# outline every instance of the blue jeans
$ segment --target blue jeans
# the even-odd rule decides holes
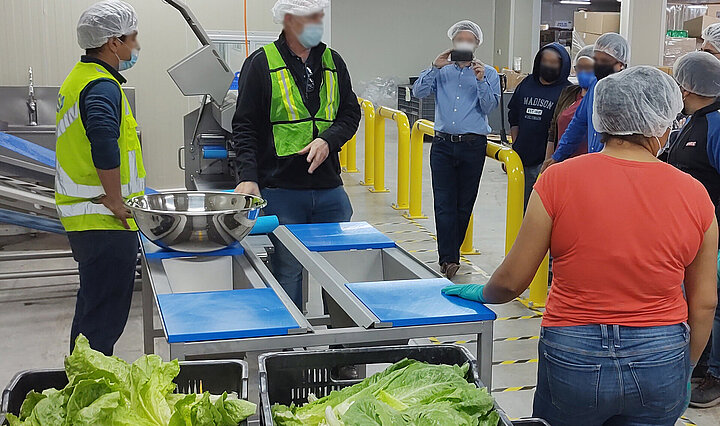
[[[708,372],[714,377],[720,379],[720,304],[719,302],[716,308],[712,331],[710,340],[698,364],[707,364]],[[718,279],[717,284],[718,290],[718,299],[720,302],[720,251],[718,257]]]
[[[524,176],[525,180],[524,195],[524,209],[528,208],[527,207],[530,196],[532,193],[534,185],[538,178],[543,164],[541,164],[534,166],[524,166]]]
[[[267,201],[267,205],[264,209],[264,214],[277,216],[280,224],[322,223],[329,222],[345,222],[351,219],[353,212],[349,198],[342,186],[332,189],[310,190],[300,190],[277,188],[264,188],[261,192],[263,198]],[[271,234],[270,238],[275,247],[275,253],[269,257],[274,275],[288,295],[298,307],[302,309],[303,298],[302,291],[302,266],[288,250]]]
[[[630,327],[614,325],[590,325],[566,327],[542,327],[538,348],[539,356],[537,388],[534,399],[533,416],[543,418],[553,426],[634,425],[674,425],[685,409],[689,376],[689,328],[685,323],[670,326],[650,327]]]
[[[72,352],[76,337],[81,333],[89,339],[90,347],[107,355],[112,355],[115,344],[121,335],[128,319],[135,279],[139,242],[137,232],[118,230],[91,230],[67,233],[74,259],[78,264],[80,287],[77,293],[76,306],[71,328],[70,352]]]
[[[436,229],[440,264],[447,263],[459,263],[460,247],[464,238],[476,199],[485,160],[487,142],[484,136],[469,142],[450,142],[435,135],[431,148],[430,160]]]

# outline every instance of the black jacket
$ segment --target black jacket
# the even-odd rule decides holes
[[[699,181],[705,186],[716,209],[716,216],[720,217],[718,208],[720,204],[720,176],[718,160],[720,159],[720,102],[716,102],[695,112],[677,135],[671,139],[667,153],[666,159],[668,163],[689,174]]]
[[[512,147],[517,152],[525,166],[535,166],[544,162],[549,130],[554,113],[556,104],[563,89],[570,84],[568,77],[570,73],[571,63],[570,57],[565,48],[557,43],[552,43],[542,48],[537,54],[534,61],[533,73],[524,79],[517,87],[508,105],[508,121],[511,127],[518,126],[518,135],[517,140],[513,142]],[[562,61],[560,77],[552,83],[547,85],[541,83],[539,73],[542,53],[547,49],[552,49],[560,55]]]
[[[257,182],[261,188],[272,187],[295,189],[329,189],[342,185],[338,154],[341,148],[357,131],[361,114],[357,98],[352,89],[351,80],[345,63],[336,51],[331,52],[337,70],[340,102],[334,124],[317,136],[327,141],[331,154],[311,175],[307,172],[309,165],[304,154],[280,158],[276,155],[270,121],[271,86],[268,62],[264,51],[261,47],[245,60],[239,77],[237,106],[233,121],[233,146],[236,152],[237,176],[238,182],[247,181]],[[323,77],[321,57],[327,45],[321,43],[312,49],[305,64],[288,47],[283,33],[275,42],[303,97],[305,105],[312,116],[316,113],[320,106],[319,92]],[[307,77],[306,66],[311,70],[314,89],[307,93]]]

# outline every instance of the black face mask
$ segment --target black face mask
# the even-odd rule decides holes
[[[539,70],[539,74],[542,79],[548,82],[553,82],[557,80],[560,75],[560,69],[555,67],[543,65],[541,63]]]
[[[610,64],[610,65],[595,63],[594,66],[594,73],[597,79],[600,80],[610,75],[615,73],[614,68],[615,64]]]

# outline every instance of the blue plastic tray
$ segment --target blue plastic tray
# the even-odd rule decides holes
[[[366,222],[344,222],[340,223],[329,223],[297,224],[287,225],[288,230],[310,250],[319,252],[326,251],[336,251],[358,249],[378,249],[395,247],[395,242]]]
[[[470,301],[454,296],[446,296],[441,293],[442,288],[453,283],[443,278],[436,279],[425,279],[350,283],[345,285],[380,321],[390,323],[394,326],[406,326],[440,324],[492,320],[496,320],[496,314],[491,310],[481,303]]]
[[[273,290],[269,288],[187,293],[161,294],[157,296],[164,327],[167,334],[169,343],[203,341],[267,336],[286,335],[288,331],[299,327]]]

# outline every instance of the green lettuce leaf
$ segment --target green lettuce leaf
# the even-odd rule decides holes
[[[494,401],[485,389],[479,389],[465,378],[470,365],[434,365],[405,359],[355,385],[336,391],[299,407],[293,405],[289,407],[276,404],[272,408],[274,422],[281,426],[312,425],[328,425],[335,422],[335,417],[345,425],[355,424],[372,425],[401,425],[405,424],[420,425],[496,425],[498,416],[493,410]],[[328,409],[333,411],[329,416]]]
[[[75,347],[72,354],[64,359],[65,369],[69,382],[68,386],[73,387],[79,380],[106,378],[109,382],[121,389],[125,396],[129,398],[130,392],[130,365],[120,358],[113,356],[107,356],[98,351],[91,349],[87,339],[84,335],[79,335],[76,340]]]
[[[180,367],[177,359],[165,364],[158,355],[144,355],[132,364],[130,374],[131,384],[130,407],[142,418],[153,424],[162,425],[167,425],[172,415],[172,410],[165,396],[173,392],[176,386],[172,381],[178,375]]]

